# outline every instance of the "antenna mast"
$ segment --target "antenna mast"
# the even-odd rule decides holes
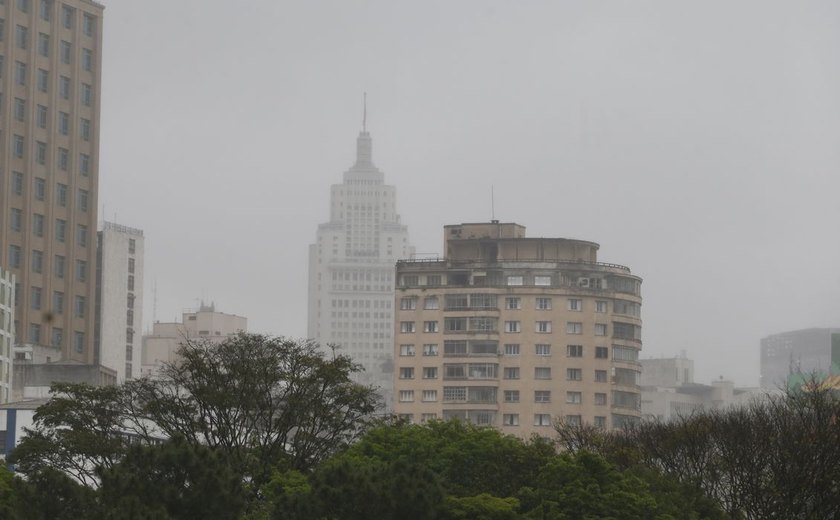
[[[491,220],[495,222],[495,214],[494,195],[494,187],[495,186],[491,185]]]
[[[366,132],[366,100],[367,94],[368,93],[364,92],[363,97],[363,132]]]

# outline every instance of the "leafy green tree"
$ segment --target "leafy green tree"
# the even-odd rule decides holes
[[[515,520],[521,517],[518,512],[520,505],[519,500],[513,497],[501,498],[489,494],[483,493],[475,496],[461,497],[448,496],[445,500],[443,513],[440,517],[444,520]]]
[[[175,438],[165,443],[151,446],[132,446],[121,462],[102,472],[102,483],[99,494],[107,518],[115,519],[130,518],[161,518],[184,519],[200,518],[237,519],[245,509],[245,496],[241,475],[235,473],[219,451],[204,446],[187,444],[182,438]]]
[[[101,518],[102,514],[97,501],[96,491],[90,487],[81,484],[61,471],[47,467],[42,467],[26,475],[28,479],[15,478],[12,485],[17,495],[18,513],[20,518],[28,520],[71,520]]]

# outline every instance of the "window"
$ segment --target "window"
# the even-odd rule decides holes
[[[63,329],[54,327],[52,330],[52,334],[51,343],[53,347],[59,347],[63,346]]]
[[[434,333],[439,332],[438,323],[437,321],[424,321],[424,329],[423,329],[425,333]]]
[[[438,354],[438,345],[436,344],[424,344],[423,347],[423,355],[426,356],[437,356]]]
[[[496,330],[497,326],[496,318],[490,317],[470,317],[469,320],[469,330],[474,331],[478,331],[487,332]]]
[[[439,309],[439,300],[437,296],[430,296],[424,298],[424,309],[429,310],[435,310]]]
[[[58,130],[60,134],[65,135],[69,135],[69,114],[65,112],[60,111],[58,119]]]
[[[129,254],[135,254],[136,244],[136,243],[135,239],[129,239],[128,250],[129,248]],[[389,307],[390,309],[390,305],[389,303]]]
[[[66,258],[62,255],[55,255],[54,260],[54,275],[59,278],[65,278],[66,262]]]
[[[583,345],[567,345],[567,357],[583,357]]]
[[[415,322],[411,321],[403,321],[401,322],[400,323],[400,332],[403,333],[412,333],[416,332],[415,327]]]
[[[19,232],[22,230],[22,210],[18,208],[11,208],[10,223],[10,227],[12,231]]]
[[[607,336],[607,324],[602,324],[596,323],[595,326],[595,335],[598,336]]]
[[[87,36],[94,36],[94,31],[96,26],[94,17],[88,14],[84,14],[83,19],[83,33]]]
[[[79,173],[84,176],[87,176],[90,172],[90,157],[88,154],[80,153],[79,158]]]
[[[44,215],[35,213],[37,214],[33,214],[33,234],[39,237],[43,237],[44,233],[44,225],[45,219]]]
[[[444,323],[444,327],[446,332],[455,332],[466,331],[467,318],[445,318]]]
[[[80,101],[82,105],[87,106],[91,106],[92,102],[92,89],[91,85],[83,83],[81,86]]]
[[[535,324],[535,332],[540,333],[551,333],[552,330],[551,325],[551,321],[536,321]]]
[[[607,394],[605,393],[595,393],[594,396],[594,404],[597,405],[601,406],[607,404]]]
[[[437,390],[424,390],[422,396],[422,400],[425,402],[433,402],[437,401]]]
[[[455,387],[445,386],[443,390],[443,401],[466,401],[466,387]]]
[[[518,297],[505,297],[505,309],[510,310],[517,310],[521,309],[521,299]]]
[[[518,403],[520,400],[520,392],[517,390],[504,390],[504,401],[508,403]]]
[[[38,52],[41,56],[45,57],[49,57],[49,35],[44,33],[39,33],[38,38]]]
[[[606,417],[604,416],[596,416],[594,417],[594,421],[593,423],[595,427],[600,428],[606,428]]]
[[[21,11],[27,13],[29,12],[29,0],[17,0],[17,8]]]
[[[127,310],[126,313],[126,323],[129,327],[134,325],[134,314],[133,310]],[[200,335],[209,335],[209,331],[207,334],[202,334],[202,331],[198,331]]]
[[[634,302],[622,300],[616,300],[614,303],[614,309],[613,309],[616,314],[622,314],[640,317],[640,304]]]
[[[77,318],[84,318],[85,316],[86,301],[84,296],[76,296],[74,303],[74,316]]]
[[[31,268],[33,272],[38,273],[42,273],[43,269],[43,251],[33,250],[31,257]]]
[[[90,141],[90,136],[91,124],[90,120],[85,118],[80,118],[80,135],[84,141]]]
[[[414,391],[412,390],[400,390],[399,393],[399,401],[402,402],[413,402],[414,400]]]
[[[16,195],[23,195],[23,174],[20,172],[13,172],[12,179],[12,192]]]
[[[437,419],[437,414],[435,413],[424,413],[422,414],[421,415],[421,422],[425,423]]]
[[[83,260],[76,260],[76,280],[83,282],[87,280],[87,262]]]
[[[23,158],[24,154],[24,137],[19,135],[14,135],[13,142],[13,153],[14,157],[19,158]]]
[[[535,355],[542,356],[551,356],[551,345],[547,344],[539,344],[535,345]]]
[[[62,243],[66,241],[66,221],[62,219],[56,219],[55,237],[57,241]]]
[[[613,359],[619,361],[627,361],[634,362],[638,361],[638,350],[632,347],[627,347],[617,346],[613,345]]]
[[[567,375],[566,379],[570,381],[582,381],[582,370],[578,368],[567,368]]]
[[[21,263],[21,250],[19,246],[15,245],[9,245],[9,257],[8,261],[9,267],[14,268],[19,268]],[[20,291],[16,292],[16,297],[19,297],[19,292]]]
[[[550,414],[534,414],[534,426],[551,426],[551,418]]]
[[[582,424],[582,420],[580,415],[566,415],[564,419],[565,423],[571,426],[579,426]]]
[[[130,292],[127,296],[126,305],[128,309],[134,309],[135,305],[135,295],[131,293]]]
[[[504,354],[507,356],[518,356],[520,353],[520,344],[504,344]]]
[[[535,276],[534,279],[534,285],[539,286],[551,286],[551,276],[546,276],[542,275],[544,276]]]
[[[39,344],[41,341],[41,325],[34,323],[30,323],[29,330],[29,342]]]
[[[608,381],[607,376],[607,371],[605,370],[595,370],[595,382],[600,382],[605,383]]]
[[[42,201],[45,200],[46,192],[46,183],[45,179],[36,177],[33,182],[34,188],[34,193],[36,200]]]
[[[59,83],[59,97],[66,100],[70,99],[70,88],[71,84],[70,82],[70,78],[65,76],[60,76]]]
[[[39,128],[46,128],[47,120],[47,107],[42,105],[37,105],[36,112],[36,123]]]
[[[56,200],[58,205],[62,207],[66,207],[67,203],[67,196],[68,186],[61,183],[57,183],[56,188]]]
[[[519,426],[519,414],[503,414],[503,426]]]
[[[402,297],[400,303],[400,310],[415,310],[417,307],[417,297]]]
[[[551,400],[551,391],[539,390],[534,392],[534,403],[549,403]]]
[[[92,72],[93,68],[93,54],[90,49],[82,48],[82,69],[85,71]]]
[[[398,416],[399,420],[404,422],[407,424],[413,424],[414,420],[414,415],[412,414],[398,414]]]
[[[46,162],[47,146],[45,142],[37,141],[36,144],[36,162],[39,164],[44,165]]]
[[[17,47],[21,49],[26,49],[28,46],[28,39],[29,41],[28,32],[28,28],[17,24],[15,37]]]
[[[399,371],[399,378],[402,379],[414,379],[414,368],[412,367],[401,367]]]
[[[503,379],[520,379],[520,371],[519,367],[505,367],[503,371]]]
[[[582,322],[567,322],[566,329],[566,334],[582,334]]]
[[[75,331],[74,334],[74,348],[77,353],[80,353],[84,351],[84,347],[85,337],[83,332]]]
[[[437,367],[424,367],[423,370],[423,379],[437,379]]]
[[[595,347],[595,358],[598,359],[608,359],[609,357],[609,351],[607,347],[599,346],[601,347]]]
[[[426,280],[426,285],[429,286],[440,286],[442,282],[442,278],[441,275],[427,275]]]
[[[42,20],[49,21],[50,19],[51,8],[51,4],[52,0],[40,0],[40,8],[39,13]]]
[[[15,65],[15,83],[22,86],[26,85],[27,67],[25,63],[17,61]],[[46,91],[46,81],[42,90],[42,91]],[[41,85],[39,76],[39,90]]]
[[[574,392],[570,391],[566,393],[566,404],[582,404],[582,396],[581,392]]]
[[[134,289],[135,283],[135,279],[133,275],[129,275],[127,279],[127,286],[128,290],[133,291]]]
[[[67,41],[61,41],[60,46],[60,59],[62,63],[67,64],[71,64],[72,48],[71,43]]]
[[[605,313],[607,312],[608,302],[606,301],[596,301],[596,313]]]
[[[87,226],[85,225],[77,224],[77,231],[76,236],[77,244],[81,247],[87,247]]]
[[[578,299],[569,299],[568,302],[567,306],[568,310],[573,311],[582,311],[582,300]]]
[[[69,152],[67,149],[59,147],[57,153],[57,160],[59,170],[67,171],[69,164]]]
[[[613,322],[613,338],[640,341],[641,339],[641,327],[637,325],[627,323]]]
[[[544,298],[540,297],[536,299],[536,306],[535,304],[537,310],[551,310],[552,306],[552,298]]]
[[[403,344],[405,345],[400,345],[400,356],[414,356],[415,354],[415,346],[412,344]]]
[[[535,379],[551,379],[551,367],[535,367]]]
[[[84,212],[88,211],[89,191],[82,189],[78,189],[77,203],[78,209]]]
[[[42,306],[42,288],[33,286],[30,293],[30,305],[33,310],[40,310]]]
[[[505,332],[508,333],[518,333],[521,331],[520,322],[518,321],[506,321],[505,324]]]
[[[25,119],[25,100],[19,98],[15,98],[14,107],[14,118],[18,121],[23,122]]]
[[[507,276],[507,285],[510,286],[522,286],[523,284],[523,276]]]
[[[63,314],[64,304],[64,293],[60,291],[54,291],[53,296],[53,312],[57,314]]]
[[[38,90],[44,93],[48,92],[49,78],[49,72],[43,69],[39,69],[38,71],[37,84]]]

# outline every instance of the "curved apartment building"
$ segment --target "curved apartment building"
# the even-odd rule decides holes
[[[571,239],[526,237],[524,225],[494,222],[444,226],[444,259],[429,260],[401,260],[396,266],[394,409],[397,414],[413,422],[456,417],[523,437],[550,435],[555,421],[592,424],[606,428],[617,428],[640,417],[641,279],[624,266],[597,262],[597,243]]]

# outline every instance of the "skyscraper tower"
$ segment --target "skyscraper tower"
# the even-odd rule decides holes
[[[407,227],[401,223],[396,210],[396,188],[384,183],[384,174],[372,163],[372,141],[365,122],[357,140],[355,164],[343,174],[343,183],[331,186],[330,220],[318,226],[316,243],[309,246],[309,264],[308,336],[325,347],[332,345],[339,347],[339,352],[349,355],[365,369],[357,379],[361,383],[374,385],[380,388],[386,404],[390,408],[393,383],[393,359],[394,273],[396,259],[412,257],[414,250],[409,241]]]
[[[63,359],[94,363],[94,324],[99,128],[103,6],[91,0],[8,0],[0,4],[0,175],[0,263],[16,275],[16,343],[50,345],[60,348]]]

